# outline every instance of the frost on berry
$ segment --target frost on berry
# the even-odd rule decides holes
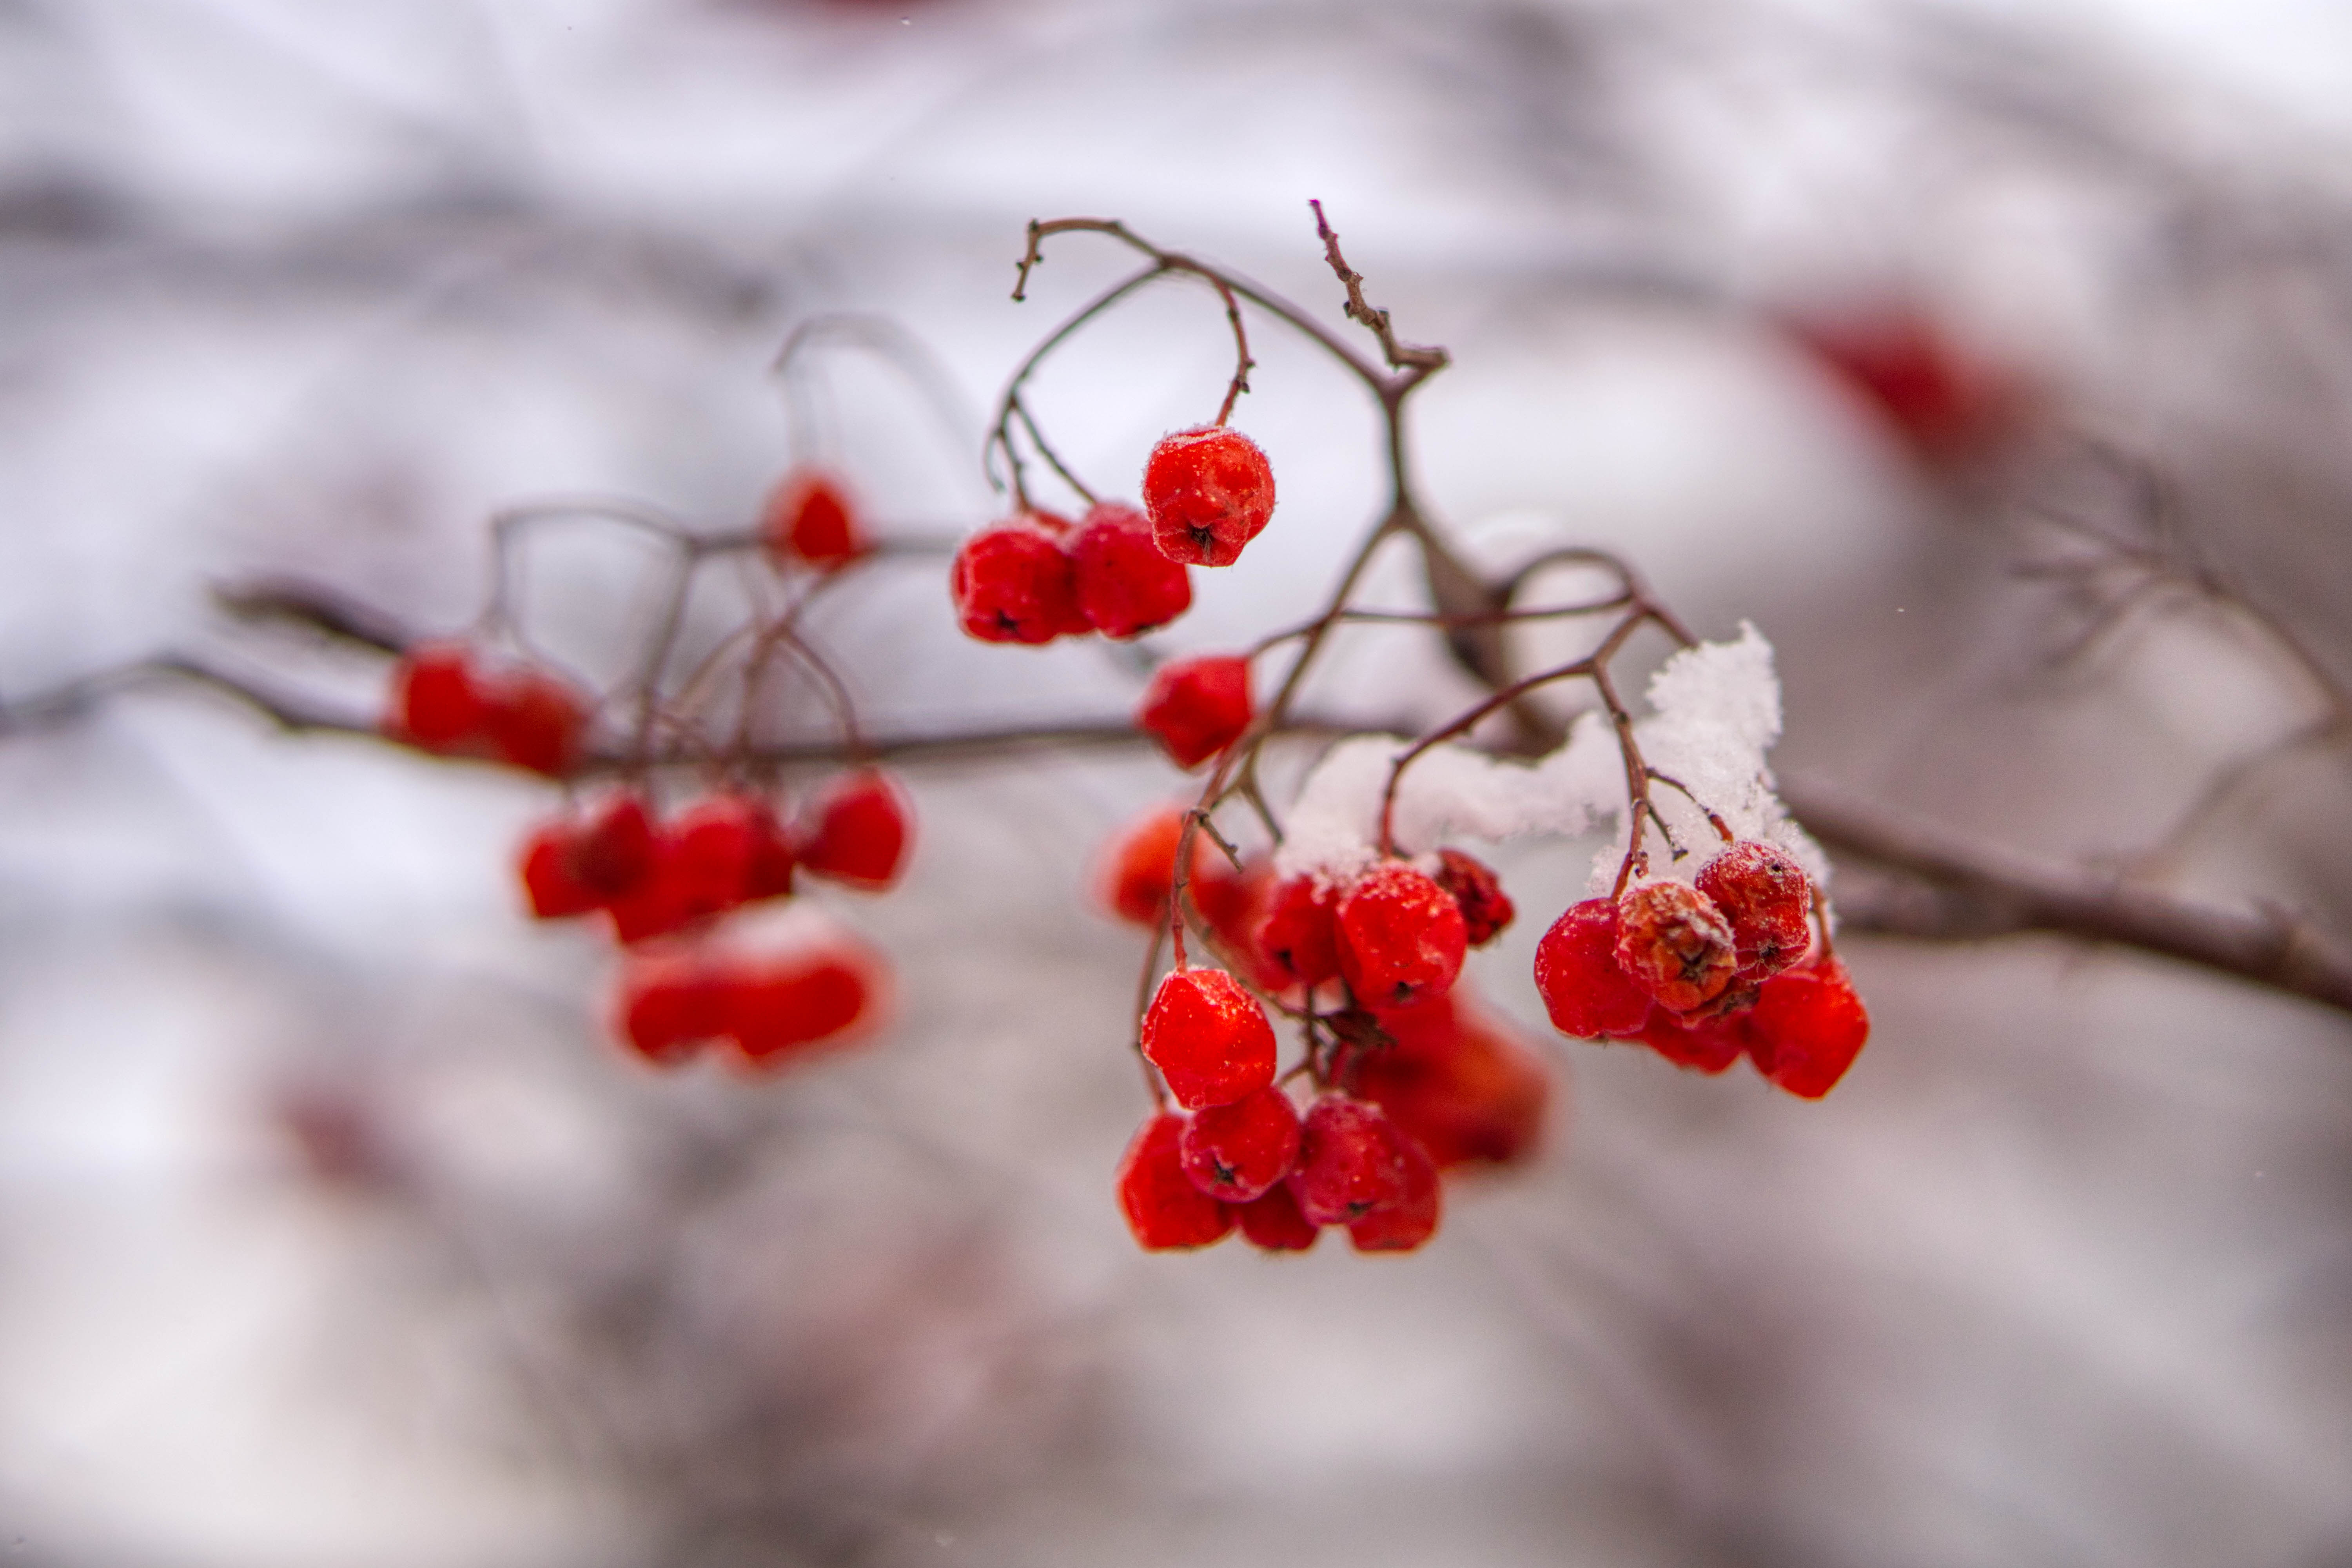
[[[838,568],[854,561],[869,549],[846,491],[834,476],[816,470],[803,470],[786,476],[770,495],[760,527],[762,543],[772,555],[825,569]]]
[[[1288,1181],[1302,1216],[1317,1225],[1348,1224],[1400,1202],[1407,1193],[1405,1142],[1376,1104],[1344,1094],[1333,1093],[1318,1098],[1304,1120],[1298,1163]]]
[[[1056,535],[1034,516],[1021,516],[995,523],[970,536],[957,552],[950,573],[950,590],[961,626],[968,635],[983,641],[1044,644],[1065,633],[1086,631],[1087,624],[1077,602],[1072,565]]]
[[[1244,1237],[1257,1249],[1271,1252],[1300,1252],[1313,1247],[1320,1229],[1304,1217],[1286,1181],[1276,1184],[1256,1200],[1234,1210]]]
[[[1465,918],[1468,945],[1475,948],[1484,947],[1510,924],[1516,914],[1515,904],[1502,889],[1498,876],[1488,866],[1464,852],[1448,847],[1439,850],[1439,866],[1433,879],[1454,899]]]
[[[1072,565],[1075,595],[1080,610],[1092,629],[1111,638],[1128,638],[1173,621],[1190,608],[1193,597],[1186,566],[1162,554],[1154,541],[1150,522],[1137,509],[1115,501],[1096,505],[1062,543]]]
[[[1339,974],[1335,891],[1313,877],[1293,877],[1276,884],[1269,893],[1253,942],[1262,963],[1284,984],[1317,985]]]
[[[1206,1246],[1222,1239],[1235,1225],[1233,1210],[1198,1190],[1182,1172],[1179,1149],[1185,1119],[1165,1112],[1150,1119],[1139,1131],[1121,1161],[1116,1185],[1119,1204],[1135,1239],[1146,1250],[1186,1249]]]
[[[1271,1085],[1231,1103],[1201,1110],[1191,1119],[1183,1132],[1181,1148],[1182,1169],[1201,1191],[1227,1203],[1245,1204],[1255,1200],[1287,1175],[1297,1162],[1301,1136],[1300,1118],[1287,1096]]]
[[[1540,1140],[1551,1083],[1544,1063],[1522,1041],[1470,1001],[1461,984],[1446,995],[1409,1008],[1378,1010],[1373,1016],[1394,1044],[1362,1055],[1353,1068],[1352,1092],[1380,1106],[1398,1129],[1419,1143],[1440,1170],[1475,1163],[1510,1165],[1532,1156]]]
[[[1812,939],[1809,918],[1812,898],[1811,880],[1790,856],[1775,847],[1759,840],[1744,840],[1732,845],[1701,868],[1695,879],[1696,889],[1712,901],[1730,923],[1741,983],[1753,984],[1801,960]]]
[[[810,807],[797,846],[797,865],[810,875],[864,890],[879,891],[892,885],[903,870],[911,835],[911,812],[897,784],[880,770],[865,769],[842,777]]]
[[[1618,903],[1608,898],[1595,898],[1570,906],[1538,942],[1534,963],[1534,981],[1554,1026],[1565,1035],[1590,1039],[1628,1037],[1638,1032],[1654,1007],[1651,996],[1620,971],[1615,956],[1619,926]]]
[[[1663,1009],[1654,1012],[1638,1037],[1667,1060],[1681,1068],[1709,1075],[1720,1074],[1738,1059],[1749,1044],[1751,1021],[1749,1013],[1744,1009],[1712,1017],[1684,1018]]]
[[[1210,566],[1229,566],[1269,521],[1276,503],[1274,479],[1265,453],[1247,437],[1227,426],[1184,430],[1164,437],[1149,456],[1142,479],[1142,496],[1159,549],[1172,562]]]
[[[1775,1085],[1803,1099],[1820,1099],[1841,1079],[1868,1039],[1869,1019],[1843,963],[1831,956],[1767,979],[1750,1013],[1749,1053],[1759,1072]]]
[[[1619,928],[1615,952],[1618,968],[1662,1005],[1676,1012],[1688,1012],[1714,999],[1728,986],[1738,969],[1731,927],[1708,899],[1685,884],[1659,880],[1629,889],[1618,900]]]
[[[1236,656],[1200,656],[1170,661],[1160,667],[1147,688],[1137,711],[1137,726],[1152,734],[1180,768],[1191,769],[1220,752],[1242,734],[1253,717],[1249,660]]]
[[[1458,903],[1430,877],[1404,862],[1388,861],[1375,866],[1355,880],[1339,898],[1335,910],[1339,958],[1342,974],[1359,1002],[1367,1006],[1402,1006],[1444,994],[1452,987],[1460,972],[1467,944],[1467,927]]]
[[[1177,1101],[1189,1110],[1232,1103],[1274,1082],[1277,1047],[1272,1029],[1255,999],[1231,975],[1214,969],[1192,968],[1171,973],[1160,982],[1141,1024],[1141,1045],[1144,1055],[1160,1073]]]
[[[1397,1252],[1416,1250],[1435,1234],[1442,1217],[1443,1200],[1439,1173],[1430,1155],[1409,1135],[1397,1140],[1402,1156],[1402,1189],[1397,1202],[1347,1223],[1351,1244],[1358,1252]]]
[[[457,752],[480,736],[484,700],[468,647],[459,641],[422,643],[404,653],[394,668],[383,730],[387,736],[426,751],[445,753]]]

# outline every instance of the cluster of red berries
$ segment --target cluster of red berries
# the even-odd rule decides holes
[[[424,643],[408,650],[395,665],[383,730],[387,737],[438,755],[477,757],[501,762],[551,777],[566,776],[580,756],[591,717],[591,701],[573,683],[544,668],[520,662],[498,663],[471,644],[452,640]]]
[[[1528,1155],[1539,1133],[1549,1082],[1538,1060],[1455,990],[1466,947],[1494,940],[1514,914],[1492,871],[1465,854],[1444,850],[1434,876],[1402,860],[1382,860],[1340,886],[1305,876],[1276,879],[1263,863],[1225,868],[1197,854],[1186,875],[1190,895],[1228,970],[1182,967],[1163,978],[1141,1023],[1140,1048],[1185,1114],[1164,1110],[1144,1125],[1120,1170],[1118,1196],[1137,1240],[1150,1250],[1205,1246],[1236,1227],[1266,1250],[1302,1250],[1324,1226],[1344,1225],[1359,1250],[1412,1250],[1436,1232],[1442,1208],[1437,1173],[1471,1163],[1510,1163]],[[1172,807],[1142,819],[1114,846],[1105,879],[1104,899],[1120,917],[1148,926],[1166,920],[1186,814]],[[1325,1088],[1302,1116],[1278,1084],[1276,1038],[1255,992],[1307,1003],[1336,981],[1323,994],[1339,1005],[1315,1016],[1333,1035],[1328,1054],[1310,1052],[1309,1066]]]
[[[701,939],[719,918],[740,907],[791,896],[796,871],[864,890],[885,890],[901,873],[909,842],[909,816],[898,789],[879,772],[862,770],[841,777],[789,826],[765,797],[738,790],[713,794],[659,823],[638,795],[624,791],[583,811],[541,823],[524,838],[518,869],[533,914],[543,921],[604,913],[617,942],[633,946],[672,938],[661,947],[633,954],[623,976],[619,1024],[623,1037],[649,1060],[675,1062],[700,1040],[731,1038],[751,1062],[773,1063],[788,1045],[815,1044],[841,1034],[864,1014],[875,966],[852,952],[827,951],[783,963],[741,956]]]
[[[1586,900],[1567,909],[1538,945],[1534,978],[1554,1025],[1565,1034],[1593,1039],[1639,1039],[1681,1067],[1718,1074],[1745,1053],[1769,1082],[1801,1098],[1819,1099],[1840,1080],[1868,1038],[1868,1017],[1843,966],[1815,935],[1813,885],[1793,858],[1767,843],[1750,840],[1734,843],[1699,869],[1693,885],[1666,879],[1636,884],[1618,897]]]
[[[1032,509],[986,527],[964,542],[954,561],[949,586],[966,634],[984,641],[1043,644],[1063,636],[1134,637],[1174,621],[1192,604],[1188,564],[1229,565],[1271,518],[1275,500],[1271,470],[1262,451],[1245,435],[1220,426],[1178,433],[1159,443],[1147,465],[1143,486],[1144,511],[1118,501],[1097,502],[1079,522]]]

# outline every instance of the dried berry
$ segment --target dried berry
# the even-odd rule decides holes
[[[1730,924],[1741,983],[1751,984],[1801,960],[1811,942],[1811,880],[1791,857],[1774,846],[1753,839],[1733,844],[1701,868],[1695,879],[1696,889],[1713,902]]]
[[[1716,998],[1730,984],[1738,968],[1731,927],[1708,899],[1686,884],[1659,880],[1629,889],[1618,901],[1619,927],[1615,952],[1618,968],[1662,1005],[1676,1012],[1688,1012]]]
[[[1515,904],[1502,889],[1496,872],[1471,856],[1451,847],[1438,851],[1439,865],[1433,879],[1458,902],[1465,919],[1468,946],[1483,948],[1511,923],[1516,915]]]

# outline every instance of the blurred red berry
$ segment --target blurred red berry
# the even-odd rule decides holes
[[[1398,1201],[1347,1223],[1352,1247],[1359,1252],[1412,1251],[1434,1236],[1442,1217],[1443,1200],[1438,1172],[1429,1154],[1410,1136],[1397,1139],[1402,1158],[1402,1186]]]
[[[1139,727],[1152,734],[1179,767],[1189,770],[1226,749],[1247,727],[1253,716],[1249,660],[1236,656],[1196,656],[1162,664],[1145,691],[1136,715]]]
[[[1079,608],[1093,629],[1110,638],[1127,638],[1171,622],[1190,608],[1193,597],[1186,567],[1164,555],[1154,542],[1150,524],[1137,509],[1114,501],[1097,504],[1062,544],[1072,563],[1074,588]]]
[[[1384,861],[1362,874],[1341,893],[1335,907],[1338,955],[1341,973],[1358,1001],[1365,1006],[1402,1006],[1444,994],[1454,984],[1465,958],[1468,931],[1459,904],[1430,877],[1402,861]]]
[[[842,778],[816,802],[798,846],[798,864],[808,874],[861,889],[879,891],[894,884],[903,869],[911,837],[912,815],[901,791],[887,774],[868,768]]]
[[[1301,1214],[1287,1182],[1277,1184],[1256,1200],[1234,1210],[1244,1239],[1260,1250],[1273,1252],[1298,1252],[1312,1248],[1320,1231]]]
[[[1115,1184],[1120,1205],[1135,1240],[1146,1250],[1186,1249],[1211,1245],[1230,1233],[1235,1222],[1232,1209],[1199,1191],[1181,1171],[1179,1147],[1185,1119],[1164,1112],[1147,1121],[1125,1152]]]
[[[849,563],[869,549],[847,494],[836,478],[819,470],[803,470],[786,476],[772,493],[763,512],[760,533],[766,547],[773,555],[831,570]]]
[[[591,711],[588,699],[568,681],[550,672],[528,666],[499,675],[482,688],[482,728],[496,756],[509,764],[554,778],[569,775],[580,756]]]
[[[1315,986],[1339,974],[1335,890],[1312,876],[1288,879],[1276,885],[1269,893],[1254,943],[1263,961],[1284,983]]]
[[[394,667],[383,733],[428,752],[453,752],[480,738],[484,714],[482,693],[468,646],[453,640],[422,643],[407,650]]]
[[[1270,520],[1276,502],[1274,478],[1264,452],[1247,437],[1226,426],[1189,429],[1163,437],[1148,458],[1142,481],[1142,496],[1159,549],[1172,562],[1212,566],[1231,565]]]
[[[853,954],[822,952],[747,963],[728,988],[725,1029],[746,1060],[756,1066],[773,1067],[805,1052],[803,1048],[838,1040],[866,1017],[874,991],[872,967]]]
[[[651,1062],[667,1065],[681,1060],[700,1045],[727,1032],[730,989],[726,976],[698,954],[634,954],[624,963],[617,1002],[617,1033],[630,1047]]]
[[[1141,1044],[1144,1056],[1158,1068],[1177,1101],[1189,1110],[1232,1103],[1274,1082],[1277,1049],[1272,1030],[1256,1000],[1229,974],[1214,969],[1191,968],[1171,973],[1161,981],[1142,1021]]]
[[[1447,994],[1409,1008],[1377,1010],[1373,1016],[1395,1044],[1361,1054],[1353,1068],[1351,1092],[1381,1107],[1397,1129],[1418,1142],[1441,1170],[1475,1163],[1508,1166],[1533,1156],[1540,1140],[1552,1082],[1543,1061],[1509,1029],[1474,1005],[1460,984]]]

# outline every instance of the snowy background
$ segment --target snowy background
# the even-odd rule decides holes
[[[1545,1158],[1459,1196],[1439,1241],[1412,1259],[1139,1256],[1110,1205],[1108,1175],[1143,1107],[1124,1047],[1138,944],[1084,896],[1100,840],[1178,781],[1145,755],[1051,755],[912,771],[921,843],[900,892],[834,907],[897,962],[898,1021],[874,1049],[765,1084],[639,1072],[603,1037],[601,945],[520,918],[509,853],[545,788],[351,740],[288,740],[210,696],[128,697],[74,727],[0,739],[0,1542],[9,1564],[2326,1564],[2352,1551],[2352,1035],[2323,1011],[2129,958],[1855,942],[1874,1043],[1822,1105],[1549,1037],[1526,975],[1536,936],[1582,885],[1595,842],[1523,841],[1498,851],[1523,917],[1475,976],[1544,1045],[1559,1076]],[[2062,436],[2095,435],[2180,472],[2205,543],[2347,670],[2352,16],[2317,3],[1896,6],[1480,0],[1448,5],[1026,0],[9,0],[0,39],[0,700],[163,648],[189,648],[370,712],[381,665],[220,618],[208,590],[260,574],[323,580],[428,631],[471,617],[493,510],[537,495],[615,492],[739,527],[793,455],[768,361],[796,321],[837,310],[887,312],[932,348],[969,411],[945,422],[868,356],[829,356],[815,445],[908,532],[952,533],[986,517],[976,413],[1027,344],[1120,263],[1083,237],[1062,240],[1023,307],[1005,300],[1026,219],[1087,213],[1215,258],[1337,319],[1305,201],[1319,196],[1404,335],[1455,354],[1416,413],[1427,489],[1475,550],[1556,537],[1624,550],[1704,636],[1761,628],[1787,682],[1780,765],[2051,855],[2112,859],[2152,840],[2216,769],[2305,722],[2312,696],[2215,616],[2140,623],[2071,663],[1991,500]],[[1281,515],[1161,648],[1227,648],[1308,606],[1379,501],[1370,412],[1341,376],[1268,328],[1243,419],[1277,464]],[[1097,648],[979,649],[954,637],[933,563],[877,571],[823,626],[875,713],[905,730],[1123,714],[1140,676]],[[1921,310],[2025,390],[2002,458],[1926,462],[1776,322],[1890,300]],[[1205,298],[1168,289],[1085,342],[1045,379],[1038,407],[1082,471],[1116,472],[1221,392],[1229,352]],[[2352,900],[2340,763],[2310,758],[2184,856],[2185,885],[2345,916]],[[534,577],[548,639],[591,664],[625,602],[629,563],[583,545]],[[1332,703],[1434,716],[1470,689],[1409,639],[1369,638],[1332,679]]]

